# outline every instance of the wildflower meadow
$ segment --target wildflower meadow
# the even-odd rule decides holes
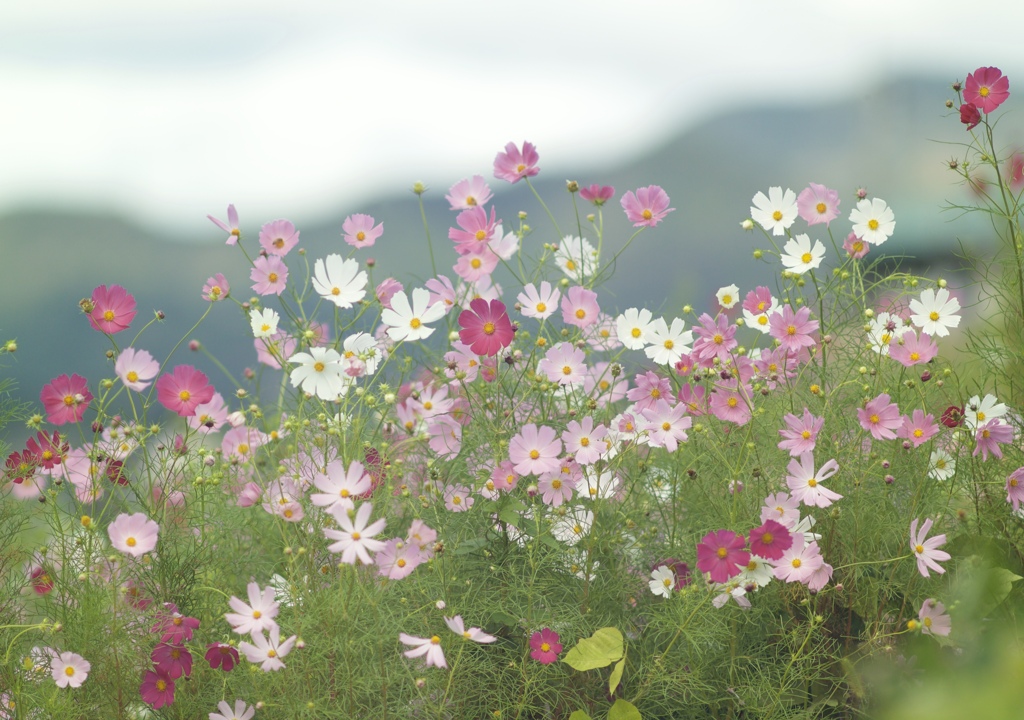
[[[129,277],[93,288],[62,289],[96,333],[93,345],[74,349],[28,407],[2,396],[0,420],[6,427],[0,512],[0,718],[363,718],[577,720],[947,717],[969,693],[995,717],[1021,704],[1021,577],[1024,573],[1024,235],[1021,228],[1024,157],[999,137],[1010,82],[997,68],[981,67],[953,86],[946,146],[936,145],[936,170],[973,190],[974,203],[953,211],[988,213],[1000,250],[984,259],[964,249],[962,282],[913,274],[885,246],[899,231],[900,209],[862,189],[751,187],[751,202],[724,222],[762,267],[763,285],[726,285],[704,306],[621,308],[603,289],[622,253],[638,253],[668,214],[691,212],[670,188],[567,183],[574,213],[556,217],[530,181],[543,170],[540,148],[512,142],[445,195],[452,214],[447,234],[424,223],[422,239],[402,238],[422,260],[424,278],[392,278],[368,256],[370,247],[390,242],[386,219],[354,212],[340,227],[335,252],[312,258],[292,221],[255,221],[233,206],[209,219],[225,253],[244,255],[250,274],[228,277],[212,266],[205,286],[193,288],[197,323],[166,358],[150,354],[146,342],[163,327],[136,304]],[[233,315],[252,337],[251,357],[182,357],[211,312]],[[110,368],[103,378],[76,374],[75,356],[105,352]],[[16,378],[18,339],[0,347],[6,390]],[[623,212],[634,229],[628,237],[605,237],[604,217]]]

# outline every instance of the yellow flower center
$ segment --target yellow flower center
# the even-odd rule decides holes
[[[263,616],[262,615],[261,611],[258,610],[254,610],[252,614],[253,619],[259,619]]]
[[[769,321],[767,316],[762,314],[758,316],[757,320],[758,324],[763,325],[761,326],[768,324]]]
[[[801,437],[806,440],[810,438],[812,434],[809,430],[805,430],[801,432]]]
[[[539,451],[535,449],[534,449],[529,452],[529,457],[534,460],[538,459],[540,455]]]
[[[738,400],[734,397],[730,397],[727,401],[728,406],[731,408],[735,408],[738,404]]]
[[[564,365],[562,370],[563,374],[568,376],[572,374],[572,369],[570,366],[566,365],[565,367]]]
[[[103,315],[104,320],[108,322],[113,321],[115,317],[114,311],[110,310],[106,310]]]
[[[556,478],[551,481],[551,487],[556,490],[560,489],[562,485],[562,482],[558,479]]]
[[[724,337],[720,334],[716,334],[713,338],[713,343],[721,345],[724,341]]]
[[[75,670],[74,667],[69,666],[67,667],[66,667],[64,673],[65,671],[66,676],[71,677],[75,674]]]
[[[978,423],[979,422],[983,422],[986,418],[986,413],[980,411],[976,413]]]
[[[828,208],[824,202],[818,202],[815,208],[819,214],[824,214]]]
[[[361,242],[365,240],[366,236],[364,231],[359,231],[356,235],[356,239]]]
[[[575,270],[576,269],[576,265],[574,261],[570,259],[566,261],[566,268],[571,271]]]
[[[441,640],[439,636],[435,635],[431,637],[430,642],[435,645],[439,645]]]
[[[467,196],[465,203],[470,206],[474,206],[478,204],[474,196]]]
[[[540,647],[541,651],[546,653],[550,651],[551,650],[551,646],[548,642],[543,642]]]
[[[721,547],[716,552],[716,553],[718,557],[723,559],[727,557],[728,553],[728,552],[727,548]]]
[[[924,552],[924,547],[919,544],[914,546],[916,547],[914,548],[916,553],[920,554]]]
[[[155,684],[156,688],[159,692],[164,692],[167,687],[167,682],[162,679],[158,679]]]
[[[804,263],[808,263],[812,261],[813,257],[811,253],[807,252],[806,252],[801,255],[801,261]]]
[[[361,534],[358,532],[352,532],[351,535],[351,539],[355,541],[359,541],[361,538]]]
[[[986,98],[990,93],[990,89],[986,86],[982,86],[978,92],[979,96]]]
[[[521,163],[516,166],[516,170],[518,174],[519,173],[523,172],[526,168],[527,167],[523,164]]]
[[[797,330],[795,326],[791,325],[790,324],[787,328],[787,335],[791,336],[796,334]]]
[[[773,213],[772,217],[776,222],[781,221],[783,217],[783,213],[779,210],[775,210]]]
[[[733,302],[732,297],[730,294],[725,294],[722,298],[722,304],[724,305],[728,305],[732,303]]]
[[[920,357],[919,353],[916,352],[912,352],[909,357],[913,361],[917,361],[921,358]]]
[[[210,291],[210,295],[215,298],[220,296],[222,293],[222,289],[218,286],[213,286]]]
[[[762,544],[771,544],[774,538],[772,533],[766,532],[762,535],[761,540]],[[751,571],[755,567],[750,567]]]
[[[400,558],[396,561],[396,565],[400,568],[404,568],[406,566],[407,562],[404,558]]]
[[[331,288],[331,295],[336,296],[340,295],[341,291],[339,287],[336,286]]]
[[[455,505],[460,505],[462,501],[462,499],[457,495],[455,495],[452,499],[452,503]]]
[[[135,547],[137,543],[136,539],[133,537],[129,537],[125,540],[125,544],[129,547]]]
[[[478,258],[473,258],[470,262],[471,267],[474,269],[479,269],[482,265],[482,261]]]
[[[137,381],[139,377],[136,371],[132,370],[127,373],[127,377],[128,381],[133,383]]]
[[[585,318],[586,314],[585,310],[581,308],[576,310],[575,315],[577,319],[581,319]]]
[[[422,324],[421,320],[418,318],[412,318],[409,324],[411,328],[416,329],[420,328]]]
[[[66,395],[63,399],[64,405],[68,407],[74,405],[74,397],[71,395]]]
[[[873,414],[869,417],[869,421],[873,424],[877,424],[880,420],[879,416],[877,414]]]
[[[878,229],[879,223],[877,219],[870,219],[867,224],[870,230],[874,231]]]
[[[817,486],[817,482],[816,478],[811,477],[813,478],[808,479],[807,483],[809,487],[813,488]]]
[[[488,322],[484,324],[483,329],[484,334],[491,335],[495,333],[496,329],[494,323]]]
[[[190,392],[186,390],[179,391],[179,397],[182,402],[188,402],[191,396]]]
[[[802,563],[801,559],[799,558],[794,558],[792,561],[792,566],[793,568],[797,568],[801,567]]]
[[[543,302],[539,302],[536,306],[536,312],[541,313],[542,313],[546,312],[547,308],[546,304]]]
[[[642,217],[646,220],[650,220],[653,216],[653,215],[650,209],[644,209],[642,213]]]
[[[275,283],[278,281],[278,277],[277,273],[272,272],[268,274],[268,279],[271,283]]]
[[[590,441],[589,437],[582,437],[579,439],[579,443],[582,447],[586,447],[590,445]]]
[[[923,437],[924,433],[922,429],[918,428],[916,428],[913,432],[913,434],[915,438],[919,438]]]
[[[665,348],[670,350],[674,348],[674,341],[670,339],[668,339],[664,341],[663,345]]]
[[[314,370],[317,372],[323,372],[325,368],[325,364],[319,361],[314,364]]]
[[[268,658],[273,658],[277,656],[276,650],[272,649],[268,649],[267,654]]]

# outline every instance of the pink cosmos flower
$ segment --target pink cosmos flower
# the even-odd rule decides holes
[[[509,442],[509,458],[513,464],[514,470],[521,475],[533,474],[538,475],[557,469],[559,465],[558,457],[562,451],[562,443],[554,429],[546,426],[539,426],[531,423],[524,426]]]
[[[919,336],[912,330],[891,339],[889,345],[889,356],[906,367],[928,363],[938,355],[938,346],[927,333],[923,333]]]
[[[981,113],[977,107],[972,103],[965,103],[960,106],[960,115],[961,123],[967,125],[966,130],[970,131],[980,123],[982,119]]]
[[[577,487],[577,479],[578,473],[564,473],[559,469],[542,474],[537,484],[537,489],[541,496],[544,503],[552,507],[558,507],[572,498],[573,493]]]
[[[447,666],[443,651],[440,644],[441,640],[439,636],[435,635],[429,638],[421,638],[409,635],[405,633],[400,633],[399,638],[402,643],[413,647],[413,649],[403,653],[406,657],[411,658],[425,656],[426,667],[433,666],[446,669]]]
[[[826,584],[832,579],[834,568],[829,564],[823,562],[821,566],[811,574],[811,575],[806,581],[806,586],[811,593],[816,593],[823,589]]]
[[[237,650],[230,645],[222,643],[216,642],[207,645],[207,651],[204,656],[205,660],[209,663],[211,669],[221,669],[226,672],[230,672],[239,662],[239,655]]]
[[[490,241],[494,238],[499,221],[495,217],[495,211],[492,207],[489,217],[486,210],[481,207],[473,207],[462,212],[457,216],[456,221],[458,228],[450,228],[448,236],[455,244],[455,249],[460,255],[471,254],[481,254],[488,246]]]
[[[819,321],[810,319],[810,308],[805,306],[794,312],[789,304],[782,307],[782,312],[770,315],[770,336],[780,341],[780,346],[788,352],[798,351],[815,345],[815,341],[811,335],[819,329]]]
[[[911,524],[910,531],[910,544],[912,551],[916,556],[918,569],[924,578],[930,577],[929,568],[939,574],[945,573],[945,569],[938,565],[939,561],[949,560],[951,556],[947,553],[937,549],[946,543],[946,534],[938,535],[929,539],[925,539],[933,524],[932,519],[927,518],[921,527],[920,532],[917,531],[918,520],[914,519]]]
[[[477,355],[494,356],[512,343],[515,334],[504,304],[498,300],[486,301],[480,297],[471,301],[469,310],[465,310],[459,315],[458,322],[461,329],[459,333],[460,340]]]
[[[445,487],[442,493],[446,508],[451,512],[463,512],[468,511],[475,503],[475,499],[472,497],[470,488],[460,484],[456,484]]]
[[[341,562],[355,565],[357,558],[365,565],[374,564],[368,552],[377,552],[383,547],[384,542],[372,538],[384,529],[387,520],[381,518],[372,523],[368,522],[374,506],[368,502],[360,505],[353,518],[349,516],[348,511],[336,505],[331,509],[331,513],[342,530],[327,528],[323,531],[327,538],[337,541],[326,548],[333,553],[341,553]]]
[[[323,492],[311,494],[310,499],[314,505],[331,509],[337,505],[346,510],[354,507],[353,499],[357,498],[371,489],[371,479],[364,467],[359,461],[352,461],[349,466],[347,472],[341,459],[335,459],[328,463],[325,469],[327,474],[317,473],[313,479],[313,485]]]
[[[491,635],[485,633],[478,627],[465,628],[464,622],[461,616],[457,615],[453,618],[445,617],[444,619],[446,624],[452,632],[468,640],[479,643],[492,643],[498,639]]]
[[[59,425],[81,421],[89,402],[93,399],[93,395],[89,392],[86,379],[76,374],[69,375],[63,374],[54,379],[40,391],[40,399],[47,413],[47,421],[55,425]]]
[[[145,674],[143,682],[140,687],[140,694],[143,701],[150,705],[155,709],[159,709],[174,702],[175,683],[173,679],[158,670],[151,670]]]
[[[209,220],[222,230],[228,233],[226,244],[230,246],[236,244],[240,236],[239,223],[238,215],[234,205],[230,204],[227,209],[228,223],[219,220],[210,215],[207,216]]]
[[[531,649],[531,658],[543,664],[552,664],[558,660],[558,655],[562,652],[563,646],[560,642],[559,634],[549,628],[544,628],[541,630],[533,633],[529,641]]]
[[[156,386],[159,402],[166,408],[183,417],[189,417],[194,416],[198,406],[211,401],[215,391],[213,386],[208,383],[207,375],[189,365],[180,365],[175,367],[171,374],[165,374],[157,381]]]
[[[637,374],[634,379],[635,387],[630,389],[627,393],[627,397],[634,405],[636,411],[641,412],[656,405],[659,400],[666,400],[672,397],[672,389],[670,381],[654,372],[648,371],[643,374]]]
[[[50,435],[40,430],[34,438],[29,438],[26,442],[26,452],[32,456],[40,469],[45,474],[59,473],[61,465],[67,457],[70,448],[68,444],[62,441],[60,434],[56,431]]]
[[[374,226],[375,220],[372,216],[364,214],[354,214],[347,217],[343,223],[343,237],[346,243],[358,248],[370,247],[374,245],[376,240],[383,234],[383,222]]]
[[[442,458],[456,458],[461,450],[462,442],[462,426],[454,417],[446,415],[438,415],[433,417],[427,427],[427,432],[430,436],[429,447]]]
[[[203,299],[209,302],[217,302],[228,298],[230,294],[230,287],[225,277],[221,272],[208,278],[202,290],[202,295]]]
[[[857,236],[854,232],[850,232],[844,241],[843,245],[843,249],[847,252],[848,256],[854,259],[859,259],[865,257],[870,248],[870,244],[866,241]]]
[[[244,701],[240,699],[236,699],[233,710],[226,701],[220,701],[218,704],[219,713],[209,713],[209,720],[251,720],[256,710],[256,705],[248,707]]]
[[[724,422],[730,422],[740,426],[745,425],[752,418],[752,407],[751,398],[752,392],[748,386],[734,382],[731,387],[727,385],[717,386],[711,395],[709,406],[710,410],[715,417]]]
[[[130,347],[125,349],[119,354],[115,364],[115,372],[125,386],[134,391],[140,392],[149,386],[158,373],[160,365],[146,350],[136,350]]]
[[[821,482],[827,480],[838,471],[839,467],[834,459],[830,459],[815,473],[813,453],[808,452],[800,455],[799,462],[792,458],[787,467],[787,484],[794,498],[806,505],[824,508],[830,506],[833,502],[842,498],[842,496],[824,487]]]
[[[857,414],[861,427],[868,432],[877,440],[893,439],[897,437],[896,430],[902,425],[903,421],[897,405],[892,403],[888,394],[882,393],[867,403],[864,408],[858,410]]]
[[[776,493],[766,497],[760,515],[761,522],[765,522],[770,519],[775,520],[792,531],[800,520],[799,500],[786,493]]]
[[[750,561],[750,553],[745,550],[746,542],[743,535],[723,529],[707,534],[697,546],[697,566],[700,571],[709,573],[711,581],[717,583],[724,583],[739,574]]]
[[[579,191],[581,197],[585,200],[592,203],[596,206],[601,206],[613,197],[616,189],[612,186],[602,186],[597,184],[593,184],[587,187],[581,187]]]
[[[620,203],[627,216],[628,220],[633,223],[634,227],[656,227],[674,208],[669,208],[670,198],[660,186],[652,185],[639,188],[634,192],[628,192],[620,199]]]
[[[582,329],[598,321],[600,310],[597,301],[597,293],[580,286],[572,286],[561,300],[562,317],[564,322]]]
[[[387,278],[375,287],[375,294],[378,300],[384,308],[393,309],[390,302],[397,293],[405,291],[402,283],[393,278]]]
[[[445,196],[449,203],[451,210],[464,210],[486,204],[492,197],[491,191],[484,178],[478,174],[469,179],[464,179],[454,184],[449,190],[449,194]]]
[[[94,289],[91,297],[93,308],[89,315],[89,321],[94,329],[109,334],[114,334],[127,329],[136,314],[136,303],[134,297],[130,294],[120,285],[113,285],[109,287],[102,285]]]
[[[53,656],[50,661],[51,674],[58,688],[76,688],[81,686],[87,678],[92,665],[79,654],[71,652],[65,652],[58,654],[52,651]]]
[[[485,246],[480,253],[471,253],[460,256],[453,268],[454,272],[465,281],[471,283],[482,281],[493,273],[499,261],[499,257]]]
[[[793,545],[779,559],[773,571],[775,577],[786,582],[798,582],[805,583],[809,582],[814,573],[820,569],[824,562],[816,541],[806,544],[803,533],[793,533]]]
[[[426,281],[425,288],[430,291],[428,306],[432,306],[440,302],[444,308],[446,314],[455,306],[456,292],[451,280],[445,276],[441,275]]]
[[[932,414],[925,414],[923,410],[915,409],[911,416],[902,417],[903,422],[897,433],[898,437],[909,440],[915,448],[923,444],[939,432],[939,427]]]
[[[280,295],[287,285],[288,275],[288,269],[283,260],[277,255],[257,257],[250,273],[250,278],[254,283],[252,287],[257,294],[264,296],[272,294]]]
[[[1004,457],[998,444],[1006,444],[1013,441],[1013,427],[998,418],[994,418],[977,428],[975,437],[976,443],[972,456],[976,456],[981,452],[983,461],[987,461],[990,451],[997,459]]]
[[[284,257],[299,241],[299,233],[291,221],[281,219],[264,224],[260,230],[258,239],[260,244],[269,255]]]
[[[654,407],[643,410],[641,414],[647,421],[642,425],[648,434],[649,443],[655,447],[663,447],[669,452],[675,452],[678,447],[678,443],[687,441],[688,437],[686,430],[692,426],[692,418],[685,416],[686,407],[682,402],[672,406],[665,400],[658,400]]]
[[[779,434],[785,439],[777,444],[780,449],[789,451],[791,457],[798,457],[803,454],[814,450],[816,443],[816,439],[823,426],[824,418],[815,418],[805,406],[802,418],[798,418],[792,414],[786,414],[783,418],[788,428],[779,430]]]
[[[586,366],[584,362],[585,356],[582,350],[575,347],[572,343],[562,342],[549,349],[544,358],[539,361],[537,367],[538,372],[544,373],[551,382],[556,382],[563,386],[573,385],[584,382],[586,377]]]
[[[838,191],[830,189],[823,185],[811,182],[797,197],[798,215],[810,226],[823,223],[827,225],[840,214],[838,208],[840,203]]]
[[[164,674],[172,680],[179,678],[183,675],[187,677],[191,675],[193,660],[191,653],[184,646],[160,643],[152,650],[151,659],[154,663],[156,672]]]
[[[201,625],[198,619],[182,615],[174,603],[164,603],[164,607],[157,615],[155,624],[151,628],[152,632],[160,635],[160,641],[177,645],[181,644],[192,639],[194,631]]]
[[[247,590],[249,601],[248,605],[238,598],[233,596],[229,600],[229,605],[234,612],[225,614],[225,618],[235,632],[242,635],[246,635],[269,630],[277,624],[274,619],[279,613],[279,604],[275,600],[275,589],[269,585],[262,590],[256,582],[250,582],[247,586]]]
[[[945,606],[940,602],[929,597],[923,604],[919,612],[919,620],[921,624],[921,632],[924,634],[931,634],[943,636],[948,636],[951,631],[951,618],[946,612]]]
[[[700,338],[693,343],[692,357],[703,365],[709,364],[715,358],[724,363],[730,359],[732,350],[738,346],[735,336],[737,329],[736,325],[731,325],[725,315],[719,315],[713,319],[709,314],[703,313],[698,320],[699,325],[694,326],[692,331]]]
[[[254,338],[254,346],[256,350],[258,362],[275,369],[281,369],[281,361],[294,355],[299,341],[280,328],[276,333],[268,338]]]
[[[1007,502],[1011,503],[1014,512],[1018,511],[1022,502],[1024,502],[1024,466],[1016,470],[1007,477],[1005,488],[1007,492]]]
[[[793,539],[788,528],[775,520],[768,519],[759,527],[751,530],[749,538],[751,554],[767,560],[779,560],[792,545]]]
[[[507,143],[504,151],[497,154],[494,161],[494,175],[498,178],[514,184],[523,178],[536,176],[540,169],[536,167],[539,157],[534,145],[529,142],[524,141],[522,151],[512,142]]]
[[[385,543],[383,548],[376,554],[375,559],[379,575],[386,577],[391,580],[400,580],[411,574],[419,564],[423,562],[424,558],[418,546],[398,538],[394,538]]]
[[[253,644],[243,641],[238,643],[238,649],[245,653],[247,660],[251,663],[261,663],[261,669],[265,672],[275,671],[286,667],[281,659],[289,653],[294,646],[297,639],[294,635],[282,642],[280,638],[280,628],[275,624],[269,631],[268,636],[264,637],[262,632],[252,634]]]
[[[521,307],[521,312],[524,316],[539,319],[545,319],[553,314],[558,305],[561,294],[559,290],[546,281],[542,281],[539,292],[532,282],[523,287],[523,292],[518,295],[517,299]]]
[[[687,383],[682,386],[678,394],[678,400],[681,405],[684,405],[688,413],[693,416],[701,416],[706,414],[710,411],[708,394],[706,388],[702,385],[694,385]]]
[[[974,105],[986,114],[992,112],[1009,97],[1009,81],[997,67],[981,67],[968,75],[964,85],[964,101]]]
[[[508,460],[503,460],[492,472],[490,478],[498,492],[508,492],[512,490],[516,487],[519,476],[515,470],[512,462]]]
[[[604,453],[607,447],[603,441],[607,433],[607,428],[603,424],[594,425],[593,417],[587,416],[580,422],[573,420],[568,423],[567,428],[562,434],[566,452],[574,454],[576,462],[583,466],[596,462]]]
[[[158,523],[150,519],[143,513],[137,513],[130,515],[122,513],[108,526],[108,534],[114,548],[133,557],[138,557],[153,550],[156,546],[158,537],[159,527]]]
[[[220,393],[215,392],[211,400],[196,407],[195,414],[187,419],[187,425],[202,434],[207,434],[217,431],[228,421],[229,409]]]

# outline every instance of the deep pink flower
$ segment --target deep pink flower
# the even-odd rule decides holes
[[[189,417],[194,416],[198,406],[211,401],[215,391],[213,386],[209,383],[206,375],[189,365],[179,365],[174,368],[172,374],[165,374],[157,381],[156,386],[159,402],[168,409],[183,417]]]
[[[613,186],[602,186],[597,184],[593,184],[587,187],[581,187],[579,191],[581,197],[597,206],[601,206],[614,196],[615,190]]]
[[[903,416],[903,422],[897,433],[898,437],[909,440],[915,448],[926,442],[940,430],[932,414],[925,414],[923,410],[915,409],[911,416]]]
[[[1013,427],[1005,423],[999,418],[994,418],[977,428],[975,439],[977,444],[971,456],[976,456],[981,452],[983,461],[987,460],[990,452],[997,458],[1003,458],[1003,453],[998,445],[1013,442]]]
[[[964,96],[965,102],[972,104],[985,113],[991,113],[1009,97],[1009,81],[997,67],[981,67],[968,75],[964,85]]]
[[[207,645],[207,651],[204,656],[212,669],[221,669],[226,672],[230,672],[239,662],[239,655],[237,650],[231,646],[223,643],[216,642]]]
[[[707,534],[697,546],[697,566],[699,570],[710,574],[711,581],[717,583],[724,583],[739,574],[750,561],[750,553],[745,550],[746,542],[743,535],[723,529]]]
[[[943,412],[940,418],[941,423],[951,429],[956,428],[962,425],[964,421],[964,407],[953,405],[946,408]]]
[[[534,145],[529,142],[524,141],[522,151],[512,142],[507,143],[504,151],[497,154],[494,161],[494,176],[514,184],[525,177],[533,177],[539,173],[539,168],[536,167],[539,157]]]
[[[898,408],[887,393],[882,393],[867,403],[864,408],[858,410],[857,414],[861,427],[868,432],[877,440],[896,439],[896,430],[904,423]]]
[[[130,294],[120,285],[113,285],[109,287],[102,285],[94,289],[91,298],[93,308],[89,315],[89,321],[94,329],[109,334],[117,333],[127,329],[136,314],[136,303],[134,297]]]
[[[563,321],[568,324],[576,326],[583,329],[597,322],[600,311],[597,301],[597,293],[580,286],[572,286],[563,297],[560,305],[562,312]]]
[[[177,679],[183,675],[187,677],[191,675],[193,661],[191,653],[184,646],[160,643],[152,650],[151,659],[155,665],[156,672],[165,674],[170,679]]]
[[[816,439],[823,426],[824,418],[816,418],[810,412],[805,406],[801,419],[792,414],[786,414],[783,418],[788,428],[779,430],[779,434],[785,439],[777,444],[779,449],[788,450],[792,458],[798,457],[804,453],[813,451],[816,444]]]
[[[376,240],[383,234],[383,222],[374,226],[375,219],[371,215],[361,214],[353,214],[345,219],[343,223],[343,237],[345,242],[355,247],[369,247],[374,245]]]
[[[40,399],[43,404],[47,414],[47,420],[51,423],[57,425],[81,421],[88,404],[94,398],[88,388],[86,379],[76,374],[69,375],[63,374],[54,379],[40,391]]]
[[[147,672],[140,688],[140,694],[144,702],[157,709],[173,703],[175,686],[174,681],[166,674],[157,670]]]
[[[281,219],[266,223],[261,228],[258,239],[260,244],[269,255],[284,256],[299,242],[299,233],[291,221]]]
[[[238,215],[234,205],[230,204],[227,209],[228,224],[210,215],[207,216],[209,220],[222,230],[228,233],[226,244],[230,246],[236,244],[240,236],[239,223]]]
[[[449,189],[449,193],[446,197],[450,204],[450,210],[465,210],[469,208],[486,204],[492,197],[492,192],[482,176],[476,175],[469,179],[464,179],[456,183]]]
[[[772,519],[768,519],[759,527],[750,531],[750,548],[753,555],[768,560],[779,560],[788,549],[792,546],[793,538],[788,528]]]
[[[938,347],[929,334],[923,333],[919,336],[914,332],[910,331],[891,339],[889,345],[889,356],[906,367],[928,363],[938,355]]]
[[[847,252],[848,256],[854,259],[859,259],[864,257],[870,248],[870,244],[856,235],[854,232],[850,232],[843,244],[843,249]]]
[[[780,313],[771,314],[769,319],[771,336],[780,341],[780,347],[789,352],[797,351],[815,345],[815,339],[810,335],[819,329],[819,321],[810,319],[810,308],[805,306],[794,312],[789,304],[783,306]]]
[[[43,431],[39,431],[35,438],[29,438],[26,442],[26,450],[35,460],[39,468],[46,474],[57,468],[56,472],[60,473],[60,467],[67,458],[70,448],[67,442],[63,441],[59,433],[54,430],[52,437]]]
[[[628,220],[633,223],[634,227],[656,227],[674,208],[669,208],[670,198],[661,187],[656,185],[638,188],[635,192],[628,192],[620,199],[620,203],[627,216]]]
[[[798,215],[806,221],[809,226],[824,223],[828,226],[831,221],[839,215],[838,207],[840,203],[838,191],[830,189],[823,185],[811,182],[797,197]]]
[[[531,423],[524,426],[511,440],[509,444],[509,457],[516,472],[522,475],[533,474],[538,475],[559,468],[558,456],[562,453],[562,443],[554,429],[546,426],[537,426]]]
[[[6,475],[11,479],[14,484],[22,484],[26,478],[31,478],[34,474],[39,462],[38,458],[33,455],[29,450],[26,449],[20,452],[16,451],[9,455],[6,461]]]
[[[531,649],[531,657],[542,664],[550,664],[556,662],[563,648],[560,642],[559,634],[549,628],[544,628],[532,634],[529,642]]]
[[[966,130],[969,131],[981,123],[981,114],[977,107],[971,103],[963,103],[960,108],[960,115],[961,123],[967,125]]]
[[[288,277],[288,269],[284,262],[278,255],[257,257],[250,273],[250,278],[254,283],[252,287],[255,292],[262,296],[273,294],[280,295],[286,286]]]

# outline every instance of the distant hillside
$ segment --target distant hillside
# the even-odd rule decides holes
[[[842,216],[834,225],[841,243],[855,188],[862,183],[896,209],[897,231],[884,250],[917,255],[921,267],[950,264],[957,236],[970,243],[987,242],[992,230],[975,216],[949,223],[953,216],[939,213],[944,201],[966,199],[945,162],[956,151],[931,140],[962,141],[964,132],[956,119],[945,117],[943,80],[908,80],[877,89],[861,97],[827,106],[793,104],[735,112],[707,122],[623,166],[605,167],[598,159],[571,176],[581,183],[614,184],[618,194],[642,185],[659,184],[667,190],[676,209],[658,229],[644,232],[621,259],[605,297],[620,308],[643,306],[673,314],[684,302],[707,308],[717,288],[735,281],[744,292],[755,284],[773,284],[768,268],[751,260],[751,249],[766,245],[759,233],[744,233],[739,226],[755,193],[777,184],[798,191],[812,180],[840,190]],[[91,329],[76,304],[98,284],[123,284],[136,296],[140,311],[131,333],[161,308],[168,318],[136,344],[161,357],[206,309],[199,292],[208,275],[225,272],[237,298],[250,296],[247,264],[237,249],[224,246],[222,233],[211,225],[203,238],[172,238],[116,217],[53,211],[19,211],[0,218],[0,258],[4,271],[0,291],[0,340],[17,336],[20,348],[10,372],[21,382],[19,397],[37,401],[39,388],[57,374],[77,372],[94,380],[113,375],[102,336]],[[353,212],[368,212],[385,223],[385,235],[368,254],[376,258],[375,282],[391,274],[409,285],[430,275],[426,243],[415,197],[406,191],[367,205],[340,209],[338,215],[299,229],[310,259],[348,250],[339,237],[343,217]],[[195,335],[235,373],[255,362],[250,334],[233,305],[217,306]],[[528,188],[492,181],[498,213],[511,226],[519,210],[527,210],[534,233],[526,242],[529,247],[559,239]],[[433,188],[425,197],[440,272],[454,278],[447,228],[455,221],[444,200],[445,188]],[[542,170],[535,182],[565,232],[578,232],[563,177],[551,177]],[[632,231],[616,203],[606,208],[606,258],[619,249]],[[251,207],[241,209],[246,237],[252,248],[260,224],[270,219]],[[195,362],[221,383],[223,375],[182,346],[174,361]],[[466,174],[490,175],[490,167],[466,168]]]

